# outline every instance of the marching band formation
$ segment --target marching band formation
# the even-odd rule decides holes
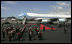
[[[13,24],[9,24],[9,25],[4,24],[2,25],[2,35],[4,40],[6,38],[6,35],[8,37],[9,41],[15,40],[15,41],[21,41],[21,38],[25,40],[28,38],[29,39],[29,41],[36,40],[38,38],[39,40],[42,40],[45,39],[43,38],[43,32],[45,32],[45,27],[43,27],[43,30],[40,30],[40,24],[36,24],[37,26],[34,27],[31,27],[32,25],[31,24],[25,24],[25,25],[23,25],[23,27],[21,28],[20,26],[22,25],[17,25],[17,26],[14,26]],[[66,34],[67,31],[66,28],[64,28],[64,34]],[[53,27],[51,27],[51,31],[53,31]],[[28,29],[26,29],[27,27]],[[28,26],[29,26],[29,29]],[[28,34],[28,37],[27,37]],[[5,26],[6,25],[6,26]],[[7,26],[7,27],[6,26]]]
[[[30,24],[26,24],[22,27],[24,28],[20,28],[19,24],[16,28],[12,27],[15,25],[10,24],[8,27],[8,24],[6,28],[5,29],[5,24],[3,24],[2,27],[2,32],[3,38],[6,38],[6,35],[9,39],[9,41],[12,41],[13,39],[19,41],[22,39],[20,38],[26,39],[26,37],[27,35],[25,34],[28,34],[28,38],[31,42],[33,39],[36,40],[36,36],[38,36],[38,39],[41,40],[43,39],[42,34],[43,32],[38,28],[40,27],[33,27],[35,28],[29,27],[29,28],[26,33],[26,27]],[[44,29],[44,31],[45,31],[45,30]],[[6,34],[5,35],[5,33],[6,33]]]

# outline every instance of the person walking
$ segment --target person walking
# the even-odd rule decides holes
[[[16,32],[14,28],[12,29],[13,33],[12,34],[14,39],[15,33]]]
[[[9,31],[8,33],[9,41],[11,41],[12,37],[12,31]]]
[[[18,32],[17,30],[18,37],[18,41],[20,41],[21,35],[21,30],[19,26],[18,27]]]
[[[34,31],[32,31],[32,39],[35,40],[36,39]]]
[[[53,27],[51,27],[51,31],[53,31]]]
[[[42,35],[42,31],[40,31],[39,30],[38,35],[39,40],[42,40],[43,39]]]
[[[38,36],[39,28],[37,28],[36,32],[36,36],[37,34]]]
[[[22,34],[18,32],[17,35],[18,33],[18,41],[20,41],[21,35]]]
[[[9,27],[7,27],[6,32],[7,36],[8,35],[9,29]]]
[[[3,27],[2,32],[3,38],[5,38],[5,27]]]
[[[64,33],[65,35],[67,31],[65,25],[64,28]]]
[[[64,23],[64,33],[65,35],[67,31],[66,28],[66,23]]]
[[[23,39],[24,40],[25,40],[26,34],[26,30],[25,32],[26,27],[23,27],[21,30],[21,36]]]
[[[17,25],[16,32],[16,33],[19,32],[20,27],[18,26]]]
[[[30,28],[28,32],[30,42],[31,40],[32,42],[32,29]]]
[[[45,31],[45,25],[43,28],[43,31]]]

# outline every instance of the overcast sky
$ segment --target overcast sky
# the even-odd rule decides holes
[[[6,17],[13,16],[18,17],[19,14],[24,13],[30,12],[31,13],[37,13],[46,14],[50,13],[53,14],[62,14],[71,15],[71,1],[1,1],[1,17]]]

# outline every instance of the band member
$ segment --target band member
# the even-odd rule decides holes
[[[32,39],[32,29],[30,28],[28,32],[30,42]]]
[[[36,39],[34,31],[32,31],[32,37],[34,41]]]
[[[17,25],[16,32],[19,32],[20,27],[18,26]]]
[[[12,31],[9,31],[8,33],[9,41],[11,41],[12,37]]]
[[[37,28],[36,32],[36,36],[37,34],[38,36],[39,28]]]
[[[15,32],[16,32],[14,28],[12,29],[13,33],[12,32],[13,38],[15,36]]]
[[[18,29],[18,33],[17,31],[18,37],[18,41],[20,41],[21,35],[21,31],[19,27]]]
[[[11,31],[11,27],[12,28],[10,24],[9,29],[9,31]]]
[[[64,27],[64,33],[65,35],[67,31],[66,28],[67,27]]]
[[[18,41],[20,41],[21,35],[22,34],[18,32],[17,35],[18,33]]]
[[[3,38],[5,38],[5,30],[4,26],[2,30]]]
[[[51,31],[53,31],[53,27],[51,27]]]
[[[9,28],[10,27],[7,27],[6,32],[8,36]]]
[[[42,31],[40,31],[39,30],[38,35],[39,40],[40,40],[44,39],[42,37]]]
[[[43,31],[45,31],[45,27],[43,27]]]
[[[24,26],[21,30],[21,38],[22,36],[25,40],[25,35],[26,37],[25,32],[26,27]]]

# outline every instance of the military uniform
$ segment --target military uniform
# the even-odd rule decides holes
[[[51,27],[51,31],[53,31],[53,27]]]
[[[30,42],[32,39],[32,29],[29,29],[28,33],[29,37]]]
[[[8,35],[9,28],[7,26],[6,33]]]
[[[11,41],[12,37],[12,31],[9,31],[8,33],[9,41]]]
[[[19,26],[16,28],[16,32],[19,32],[20,27]]]
[[[22,29],[21,33],[21,37],[25,38],[26,37],[25,33],[26,35],[25,29],[26,27]]]
[[[38,35],[39,40],[40,40],[44,39],[42,37],[42,32],[40,31],[39,30]]]
[[[45,27],[43,27],[43,31],[45,31]]]
[[[20,41],[21,35],[21,33],[18,33],[18,41]]]
[[[16,30],[15,32],[15,29],[12,29],[13,33],[12,32],[13,38],[14,38]]]
[[[5,29],[3,28],[2,30],[3,38],[5,38]]]
[[[35,38],[35,34],[33,30],[32,33],[32,37],[35,41],[36,36]]]
[[[11,41],[13,34],[12,36],[13,32],[12,30],[13,28],[10,24],[8,33],[9,41]]]
[[[65,35],[67,31],[65,27],[64,28],[64,33]]]
[[[39,29],[37,27],[36,34],[37,35],[38,35]]]
[[[67,30],[66,29],[66,25],[64,23],[64,34],[66,34]]]
[[[21,33],[20,28],[17,33],[18,35],[18,41],[20,41],[21,35]]]

